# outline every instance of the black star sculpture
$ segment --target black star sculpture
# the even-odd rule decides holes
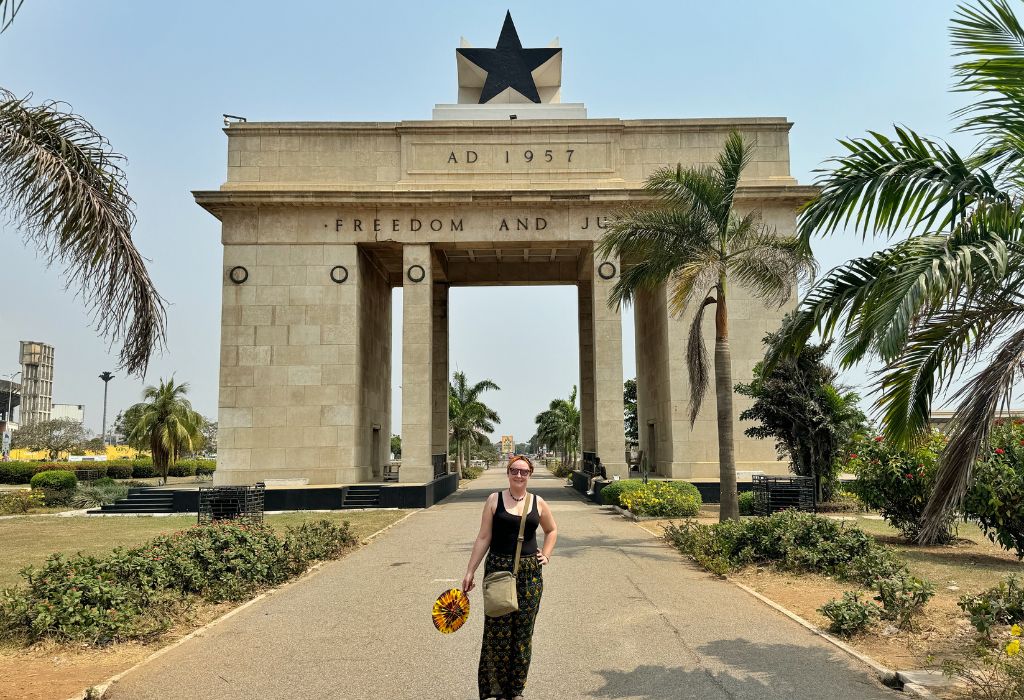
[[[561,48],[540,48],[524,49],[519,38],[510,13],[507,11],[496,49],[464,48],[457,49],[457,53],[487,72],[487,77],[479,100],[479,104],[485,104],[508,88],[512,88],[534,103],[542,102],[531,72],[561,52]]]

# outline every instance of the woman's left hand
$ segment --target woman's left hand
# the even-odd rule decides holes
[[[549,558],[542,552],[537,552],[537,559],[541,565],[545,565],[549,562]]]

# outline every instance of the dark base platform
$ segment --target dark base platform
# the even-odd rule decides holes
[[[457,490],[458,474],[450,474],[421,485],[388,484],[384,485],[359,485],[335,487],[309,487],[269,489],[264,492],[264,508],[268,511],[291,510],[336,510],[360,508],[428,508]],[[198,513],[199,489],[130,489],[128,498],[89,512],[96,514],[135,513]]]

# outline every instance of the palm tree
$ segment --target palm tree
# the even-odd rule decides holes
[[[693,310],[686,359],[690,382],[690,419],[693,426],[702,405],[709,381],[709,361],[702,334],[703,313],[708,306],[715,305],[715,347],[714,364],[719,450],[722,520],[739,518],[733,435],[733,387],[727,300],[732,280],[747,287],[769,304],[781,306],[790,298],[798,276],[813,272],[813,258],[794,236],[783,236],[764,224],[757,209],[742,217],[734,211],[733,203],[741,174],[753,157],[754,147],[735,132],[729,135],[714,167],[660,169],[649,177],[644,187],[657,200],[657,206],[639,206],[626,210],[613,221],[596,249],[604,256],[619,255],[624,268],[610,295],[609,306],[630,302],[637,290],[655,290],[668,283],[670,311],[677,315]]]
[[[200,414],[192,409],[190,402],[185,397],[189,388],[187,383],[177,384],[173,378],[166,381],[160,380],[159,386],[147,386],[143,393],[144,402],[135,406],[140,406],[137,425],[129,437],[130,442],[148,442],[151,449],[154,465],[166,482],[169,466],[173,465],[181,453],[195,451],[203,442],[202,432],[204,420]]]
[[[574,467],[580,444],[581,419],[579,410],[576,405],[577,388],[574,384],[568,399],[553,399],[547,410],[537,415],[535,419],[537,426],[537,437],[545,444],[558,451],[563,465]]]
[[[1024,157],[1024,28],[1005,0],[981,0],[977,6],[960,5],[950,25],[954,51],[964,59],[953,67],[958,89],[978,100],[957,112],[958,130],[979,136],[978,148],[965,157],[949,145],[919,135],[908,128],[896,128],[894,139],[872,131],[869,136],[841,142],[847,154],[833,159],[819,179],[820,194],[804,207],[798,223],[803,240],[850,224],[860,234],[889,236],[909,230],[909,237],[867,257],[854,259],[832,270],[811,291],[790,323],[776,357],[796,351],[817,328],[825,338],[840,336],[838,349],[843,367],[873,356],[882,360],[877,406],[886,438],[906,445],[925,436],[934,396],[962,379],[969,366],[982,365],[951,397],[957,404],[948,432],[949,442],[941,458],[935,488],[926,508],[920,542],[932,542],[943,530],[946,512],[956,507],[969,486],[972,468],[986,442],[997,410],[1007,402],[1024,358],[1024,208],[1020,190]]]
[[[495,430],[495,423],[501,422],[498,414],[478,399],[485,390],[501,390],[493,381],[486,379],[470,386],[463,371],[456,371],[449,386],[449,427],[450,435],[456,451],[456,467],[460,480],[465,465],[469,458],[471,443],[482,445],[489,442],[489,434]]]
[[[36,246],[50,265],[57,261],[69,269],[68,286],[75,285],[88,306],[97,331],[114,343],[121,342],[119,365],[132,374],[143,376],[153,352],[164,344],[166,309],[130,236],[136,220],[122,167],[125,157],[113,151],[106,139],[81,117],[67,110],[64,104],[51,101],[33,105],[0,86],[0,209],[7,210],[14,225],[22,230],[25,239]],[[0,33],[8,27],[21,5],[21,0],[0,0]]]

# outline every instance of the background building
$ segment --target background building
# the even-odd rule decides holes
[[[37,341],[21,341],[19,361],[22,367],[20,425],[31,425],[51,418],[53,378],[54,347]]]
[[[84,405],[70,404],[53,404],[51,410],[50,419],[70,419],[80,423],[84,422]]]
[[[19,407],[21,400],[21,388],[20,384],[9,379],[0,379],[0,433],[10,430],[16,430],[19,424],[13,420],[14,410]]]

